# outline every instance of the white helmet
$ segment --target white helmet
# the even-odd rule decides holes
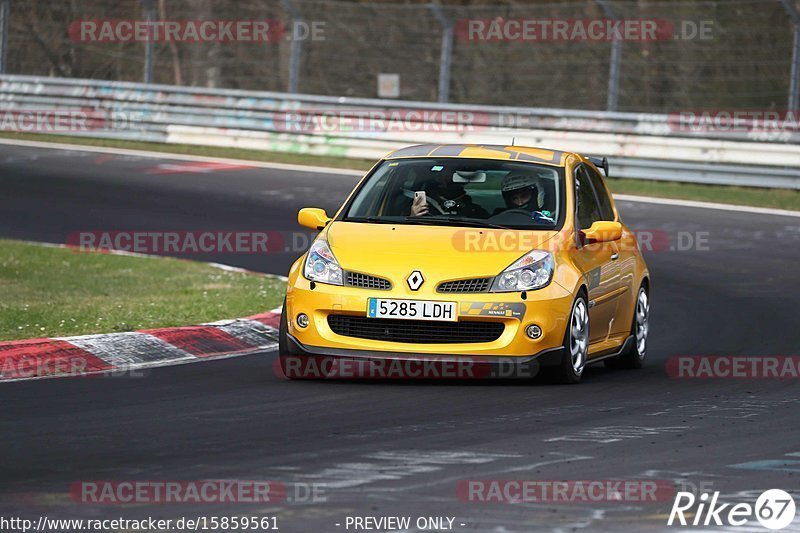
[[[520,189],[537,187],[537,180],[532,176],[524,174],[513,174],[513,173],[504,177],[501,183],[501,191],[505,194]]]

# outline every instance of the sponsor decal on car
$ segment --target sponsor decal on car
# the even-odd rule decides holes
[[[469,302],[463,302],[460,307],[460,316],[491,316],[513,318],[521,320],[525,313],[527,307],[522,303],[501,303]]]

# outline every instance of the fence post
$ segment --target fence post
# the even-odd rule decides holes
[[[619,100],[619,83],[621,62],[622,40],[614,36],[612,42],[608,85],[608,89],[606,111],[617,111]],[[606,0],[596,0],[602,9],[606,17],[612,20],[617,20],[615,12]]]
[[[7,50],[8,44],[8,31],[10,11],[10,4],[11,0],[0,0],[0,74],[4,74],[6,71]]]
[[[800,15],[794,5],[788,0],[780,0],[793,23],[794,28],[793,47],[788,100],[788,111],[797,111],[800,97]]]
[[[145,52],[144,65],[143,80],[145,84],[153,84],[154,58],[154,34],[151,30],[145,43]],[[155,10],[155,6],[153,0],[141,0],[142,5],[145,12],[145,17],[151,29],[156,17]]]
[[[454,34],[453,23],[444,14],[440,6],[436,4],[431,4],[430,7],[433,13],[442,27],[442,35],[440,56],[439,75],[437,96],[440,103],[447,103],[449,99],[450,79],[452,59],[453,39]]]
[[[283,7],[289,14],[291,22],[289,34],[291,39],[290,47],[290,58],[288,82],[288,93],[298,93],[300,65],[302,46],[302,40],[296,38],[295,31],[296,25],[302,21],[301,14],[292,0],[282,0]]]

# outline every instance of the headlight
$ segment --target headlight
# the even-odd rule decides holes
[[[539,289],[548,285],[552,279],[554,268],[554,259],[550,252],[539,250],[533,250],[515,262],[496,277],[492,285],[491,292],[513,292]]]
[[[328,244],[325,240],[317,239],[312,245],[308,252],[305,263],[304,270],[304,274],[307,279],[314,281],[336,285],[343,285],[343,279],[341,267],[331,251]]]

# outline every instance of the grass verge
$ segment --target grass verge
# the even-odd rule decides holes
[[[375,162],[370,160],[294,153],[274,152],[193,145],[170,144],[75,137],[60,135],[0,132],[0,138],[26,140],[142,150],[157,152],[293,164],[310,165],[361,170],[368,170]],[[784,209],[800,211],[800,191],[784,189],[766,189],[743,187],[709,185],[613,178],[608,181],[613,193],[630,194],[666,198],[671,198]]]
[[[224,271],[204,264],[167,258],[136,257],[82,252],[0,239],[0,336],[0,340],[18,340],[32,338],[129,331],[143,329],[197,324],[221,319],[242,317],[271,310],[279,306],[283,299],[285,283],[274,277]]]
[[[800,191],[787,189],[775,189],[753,188],[717,185],[709,185],[641,180],[612,178],[607,181],[612,193],[679,199],[781,209],[800,211]]]

